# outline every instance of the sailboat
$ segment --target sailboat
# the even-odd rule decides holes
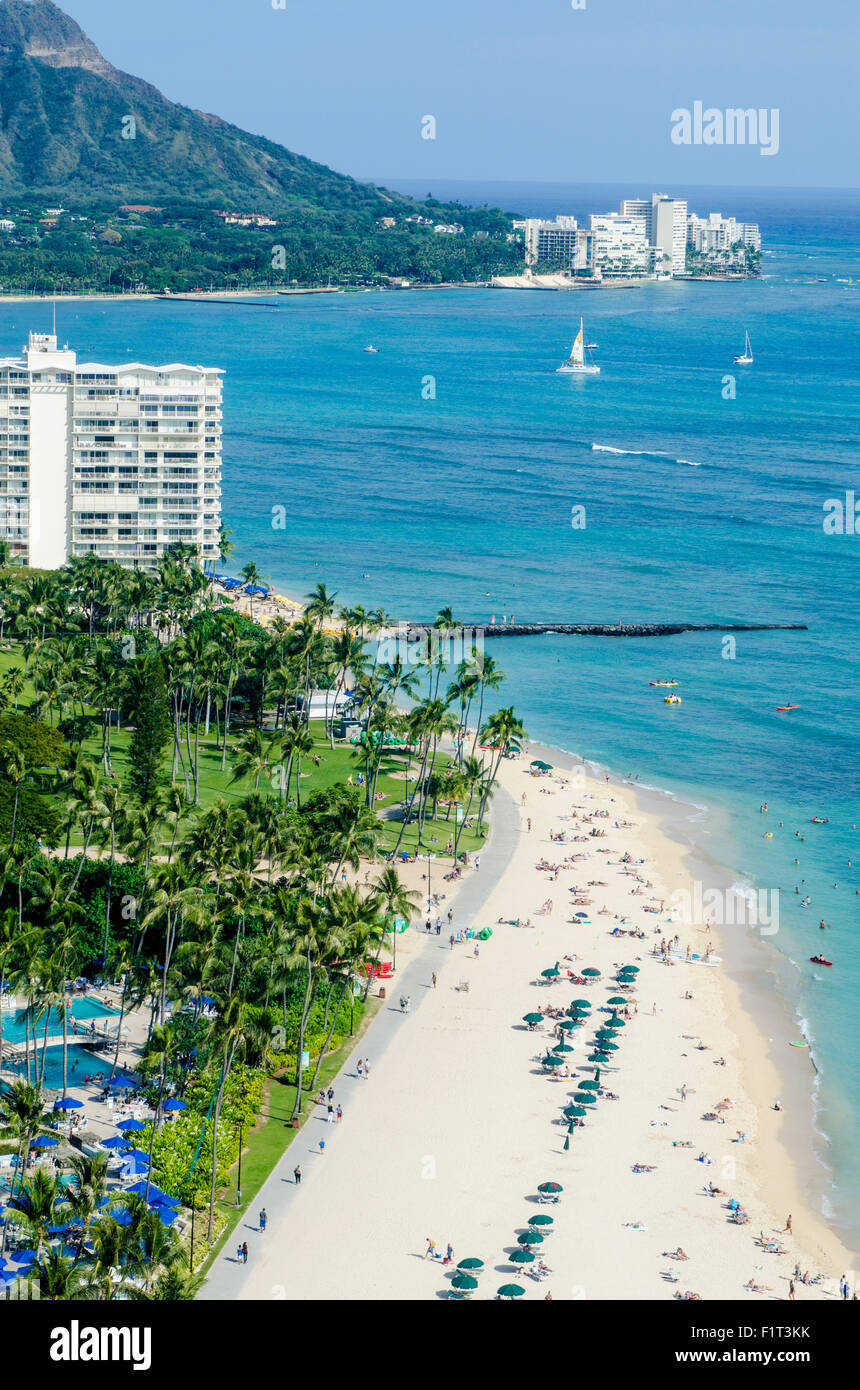
[[[601,368],[592,362],[586,362],[585,351],[585,339],[583,321],[581,317],[579,331],[573,344],[569,358],[556,370],[561,373],[590,374],[599,374]]]
[[[734,357],[734,363],[740,365],[745,365],[752,364],[754,360],[751,345],[750,337],[748,331],[745,332],[745,343],[743,353]]]

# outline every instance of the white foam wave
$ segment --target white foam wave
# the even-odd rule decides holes
[[[650,450],[630,450],[593,442],[591,447],[593,452],[603,452],[618,456],[649,457],[665,459],[681,464],[696,467],[703,465],[699,462],[681,458],[672,459],[666,451]]]

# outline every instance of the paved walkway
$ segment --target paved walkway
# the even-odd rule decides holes
[[[314,1124],[311,1117],[296,1136],[254,1200],[253,1208],[246,1210],[214,1264],[197,1298],[204,1300],[233,1300],[255,1296],[247,1291],[261,1241],[282,1244],[281,1230],[294,1203],[302,1200],[303,1190],[326,1182],[325,1166],[315,1161],[320,1136],[332,1150],[351,1144],[352,1124]],[[410,995],[412,1012],[418,1012],[427,996],[431,973],[453,964],[445,915],[448,903],[442,908],[443,936],[425,934],[421,915],[420,946],[405,968],[387,986],[388,998],[333,1082],[337,1100],[350,1117],[360,1110],[364,1096],[374,1089],[374,1066],[390,1048],[397,1047],[404,1024],[399,1005],[400,995]],[[511,796],[499,787],[493,797],[491,831],[480,854],[480,870],[469,869],[451,901],[457,930],[474,924],[507,864],[519,833],[519,812]],[[242,1266],[235,1253],[244,1240],[249,1244],[249,1265]],[[360,1058],[371,1060],[370,1079],[360,1077],[356,1069]],[[269,1224],[265,1236],[259,1231],[258,1214],[265,1207]],[[303,1168],[302,1186],[295,1185],[293,1171],[298,1162]],[[454,956],[468,947],[455,947]]]

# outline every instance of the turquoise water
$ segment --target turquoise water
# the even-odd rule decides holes
[[[68,1037],[72,1038],[73,1022],[80,1024],[95,1019],[102,1019],[116,1015],[118,1011],[105,1006],[96,1000],[82,998],[75,999],[70,1007],[67,1024]],[[3,1010],[3,1038],[10,1042],[22,1042],[25,1038],[27,1027],[23,1013],[16,1010]],[[48,1037],[62,1032],[62,1018],[56,1010],[51,1009],[48,1027]],[[37,1022],[36,1029],[38,1038],[43,1035],[46,1021],[44,1016]]]
[[[711,859],[781,894],[780,931],[763,943],[785,979],[819,1066],[818,1125],[829,1136],[837,1180],[831,1203],[845,1223],[860,1228],[860,1078],[853,1061],[860,1039],[856,1000],[860,995],[860,861],[855,698],[858,676],[855,600],[860,534],[824,534],[824,504],[856,486],[858,250],[849,241],[859,208],[857,196],[746,191],[743,203],[716,195],[695,204],[761,220],[766,250],[763,280],[741,284],[669,284],[577,294],[439,290],[283,298],[270,309],[172,304],[60,305],[57,330],[87,358],[197,361],[226,367],[224,509],[236,541],[233,570],[249,559],[289,592],[323,579],[341,601],[424,619],[449,602],[461,619],[481,623],[512,613],[519,619],[805,622],[808,632],[740,633],[730,660],[719,632],[642,640],[546,637],[488,644],[509,676],[499,698],[516,706],[533,737],[573,750],[704,808],[688,831]],[[602,376],[579,382],[555,374],[583,313]],[[49,305],[0,305],[6,352],[50,323]],[[506,204],[541,215],[589,207],[521,189]],[[669,710],[648,680],[677,677],[684,705]],[[755,366],[733,368],[746,328],[752,336]],[[822,949],[835,969],[815,969],[807,959]],[[585,530],[570,527],[574,505],[586,507]],[[272,528],[273,508],[283,508],[285,529]],[[801,705],[792,715],[775,713],[783,702]]]
[[[68,1046],[68,1083],[70,1087],[84,1085],[84,1076],[108,1079],[111,1069],[112,1057],[101,1058],[78,1044]],[[63,1049],[61,1044],[48,1047],[46,1051],[44,1085],[47,1090],[62,1089],[63,1081]],[[26,1078],[26,1068],[22,1060],[13,1064],[7,1064],[4,1070],[6,1074],[13,1073],[22,1078]],[[41,1066],[41,1047],[39,1053],[39,1066]]]

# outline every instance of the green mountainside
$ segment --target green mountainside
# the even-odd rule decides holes
[[[522,248],[507,239],[511,220],[496,209],[469,209],[411,198],[360,182],[214,117],[171,102],[153,86],[112,66],[72,19],[50,0],[0,0],[0,201],[15,226],[0,236],[0,287],[7,292],[51,289],[191,288],[199,284],[273,284],[399,276],[428,281],[474,279],[521,266]],[[217,211],[251,211],[275,218],[275,229],[227,227]],[[123,204],[152,205],[157,210],[141,214],[121,212]],[[455,223],[461,231],[434,234],[432,223]],[[64,207],[54,226],[45,217],[51,203]]]

